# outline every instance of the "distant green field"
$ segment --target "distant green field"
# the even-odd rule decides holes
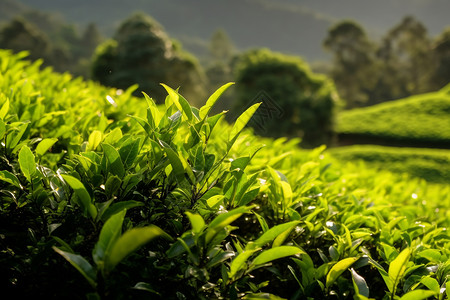
[[[407,148],[389,147],[370,145],[357,145],[334,148],[328,150],[334,157],[340,160],[357,162],[362,160],[369,166],[400,173],[407,173],[415,177],[421,178],[431,182],[442,183],[446,183],[450,182],[450,150],[414,148]]]
[[[355,109],[343,112],[338,116],[336,130],[341,142],[348,143],[371,143],[391,145],[417,146],[426,147],[444,147],[446,148],[450,146],[450,85],[437,92],[430,93],[413,96],[364,108]]]

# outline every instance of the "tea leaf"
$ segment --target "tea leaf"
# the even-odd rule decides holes
[[[3,120],[4,120],[4,119],[7,114],[9,110],[9,104],[10,106],[9,98],[6,98],[6,100],[4,104],[2,106],[0,110],[0,119]]]
[[[231,82],[224,85],[223,85],[212,94],[208,99],[205,105],[200,108],[199,116],[202,120],[206,118],[209,113],[211,109],[220,97],[230,86],[234,84],[234,82]]]
[[[18,157],[20,168],[22,172],[29,182],[33,181],[32,180],[32,176],[36,171],[36,167],[35,158],[33,154],[28,146],[23,146],[20,151]]]
[[[328,273],[326,279],[326,287],[329,288],[343,272],[349,268],[353,263],[359,259],[358,257],[350,257],[352,258],[347,258],[343,259],[335,264]]]
[[[393,285],[393,290],[395,291],[397,285],[403,276],[404,273],[406,269],[406,265],[409,260],[411,253],[411,252],[410,248],[406,248],[399,254],[395,260],[390,263],[388,272],[390,280],[392,281]]]
[[[352,274],[352,278],[355,290],[355,292],[358,294],[356,295],[361,295],[368,298],[369,296],[369,288],[364,278],[357,273],[353,268],[350,268],[351,274]]]
[[[103,135],[101,131],[95,130],[90,135],[88,141],[88,150],[94,150],[98,147],[102,140],[103,139]]]
[[[88,192],[83,184],[76,178],[72,176],[65,174],[61,174],[62,177],[73,190],[80,200],[80,206],[81,206],[83,210],[85,215],[89,214],[94,220],[97,215],[97,210],[95,206],[91,201],[91,198]]]
[[[253,115],[261,104],[262,103],[257,103],[248,108],[245,112],[241,114],[235,122],[230,132],[228,139],[228,149],[231,149],[232,146],[241,132],[250,120]]]
[[[53,247],[54,252],[55,251],[62,256],[73,266],[81,273],[93,288],[95,288],[97,284],[97,278],[95,270],[89,262],[81,256],[79,255],[67,252],[61,250],[56,247]]]
[[[14,149],[22,139],[26,133],[29,128],[30,123],[22,123],[22,124],[15,127],[14,128],[13,132],[9,133],[6,137],[6,148],[10,151],[14,150]]]
[[[139,201],[130,200],[128,201],[122,201],[114,204],[107,208],[102,215],[101,218],[102,221],[105,222],[113,215],[114,215],[123,210],[128,210],[132,208],[137,207],[144,206],[144,203]]]
[[[8,171],[4,170],[2,171],[0,171],[0,180],[7,182],[19,188],[21,188],[20,182],[18,178],[15,175]]]
[[[433,296],[437,295],[438,293],[428,290],[422,290],[421,289],[417,290],[411,291],[402,296],[399,300],[421,300],[426,299]]]
[[[171,88],[164,84],[161,84],[166,90],[168,92],[169,96],[174,103],[178,109],[180,111],[181,111],[186,118],[187,120],[192,121],[194,116],[192,112],[192,110],[188,102],[177,92]]]
[[[187,215],[191,223],[192,229],[194,233],[200,233],[204,227],[205,225],[205,223],[203,219],[199,214],[195,214],[188,212],[184,213]]]
[[[246,250],[238,254],[232,261],[230,265],[229,278],[233,279],[234,281],[235,277],[239,271],[247,266],[246,262],[251,255],[256,252],[260,250],[260,248],[255,248],[257,249]]]
[[[144,92],[143,91],[144,98],[145,98],[148,105],[147,112],[147,121],[149,125],[150,125],[152,129],[159,125],[161,119],[161,115],[155,103],[152,98],[151,98]]]
[[[0,120],[0,140],[2,140],[6,132],[6,126],[5,122],[1,119]]]
[[[105,267],[106,271],[110,271],[127,256],[156,237],[164,235],[167,236],[167,234],[157,226],[152,225],[150,226],[130,229],[117,239],[117,240],[112,246],[107,257],[105,259]]]
[[[107,159],[109,164],[108,171],[115,175],[119,176],[119,178],[123,178],[124,174],[125,176],[125,171],[124,166],[119,153],[114,147],[108,144],[104,143],[103,142],[102,147],[105,155]]]
[[[112,216],[108,220],[103,226],[97,243],[96,244],[92,255],[97,265],[101,262],[103,262],[108,255],[111,247],[119,237],[122,231],[122,224],[126,213],[126,209],[123,210]]]
[[[119,152],[120,156],[125,168],[127,168],[131,167],[139,153],[140,138],[130,138],[120,147]]]
[[[185,177],[184,176],[185,172],[182,161],[181,160],[177,153],[167,144],[163,141],[159,141],[160,144],[163,148],[169,160],[173,170],[174,174],[177,179],[178,183],[179,182],[183,181]]]
[[[276,237],[285,232],[288,231],[292,230],[296,225],[300,223],[299,221],[293,221],[291,222],[290,222],[278,225],[271,228],[261,235],[254,243],[257,247],[261,247],[268,243],[272,242]]]
[[[421,283],[427,287],[430,290],[436,293],[437,294],[439,294],[440,290],[440,286],[437,280],[429,276],[426,276],[420,280],[420,284]]]
[[[43,139],[37,146],[35,150],[36,155],[38,156],[42,156],[59,140],[56,138],[45,138],[47,139]]]
[[[246,207],[245,205],[244,207],[240,207],[226,213],[221,214],[214,219],[209,225],[207,230],[206,231],[206,235],[205,240],[207,244],[208,244],[215,235],[222,229],[226,226],[230,224],[235,220],[239,218],[243,213],[248,213],[255,206]]]
[[[280,246],[278,247],[269,249],[264,251],[255,258],[252,262],[252,266],[256,266],[264,264],[283,257],[292,256],[292,255],[305,253],[303,250],[297,247],[293,246]]]

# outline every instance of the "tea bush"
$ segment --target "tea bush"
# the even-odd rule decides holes
[[[401,173],[407,173],[413,176],[427,180],[427,181],[445,184],[450,182],[450,151],[441,149],[405,148],[377,146],[373,145],[356,145],[352,146],[340,147],[328,149],[332,155],[340,160],[347,161],[353,161],[362,160],[369,166],[381,169],[387,169],[394,172]]]
[[[132,90],[120,91],[106,88],[46,70],[38,71],[38,65],[22,60],[23,56],[0,50],[0,158],[0,256],[2,295],[79,299],[303,299],[446,299],[450,292],[449,186],[431,186],[420,180],[342,163],[328,156],[323,147],[308,151],[298,148],[299,140],[257,138],[245,127],[258,107],[258,103],[249,108],[230,126],[222,120],[224,113],[211,115],[211,107],[232,83],[220,87],[198,110],[175,90],[163,85],[168,94],[164,106],[158,107],[147,95],[143,101],[130,96]]]
[[[449,148],[450,144],[450,100],[449,85],[441,90],[436,92],[413,96],[403,99],[388,102],[364,108],[360,108],[341,112],[337,118],[336,131],[339,135],[341,140],[346,138],[357,142],[362,139],[372,141],[376,140],[384,144],[391,144],[404,146],[441,147]]]

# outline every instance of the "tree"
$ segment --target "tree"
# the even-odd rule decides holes
[[[203,99],[202,87],[203,73],[197,61],[181,49],[180,45],[172,41],[165,32],[162,26],[150,17],[143,14],[135,14],[121,24],[115,34],[113,41],[107,41],[98,48],[95,55],[92,70],[93,78],[104,84],[124,89],[134,84],[139,84],[140,90],[144,91],[161,103],[165,99],[166,93],[159,83],[165,83],[175,87],[181,87],[180,92],[190,99]]]
[[[86,28],[81,38],[81,44],[84,51],[83,56],[86,57],[90,57],[94,54],[96,47],[100,44],[102,40],[102,36],[96,24],[94,23],[90,23]]]
[[[286,136],[291,137],[302,137],[302,146],[311,147],[332,142],[334,114],[338,99],[334,86],[324,75],[313,74],[307,64],[301,58],[272,52],[266,49],[247,51],[239,59],[236,67],[237,73],[236,77],[237,101],[235,108],[236,112],[240,113],[247,107],[257,102],[263,102],[252,120],[252,124],[257,134],[274,137]]]
[[[382,67],[378,85],[380,93],[379,97],[383,97],[387,100],[398,99],[410,95],[424,92],[429,90],[428,84],[432,66],[430,52],[431,46],[426,27],[419,21],[413,17],[407,16],[396,26],[389,31],[383,40],[377,54],[382,63]]]
[[[30,52],[30,59],[35,60],[41,58],[45,58],[49,57],[51,46],[48,37],[42,32],[23,19],[21,18],[15,18],[2,28],[0,32],[0,48],[9,49],[13,50],[15,52],[25,51],[26,50]]]
[[[224,29],[217,29],[213,34],[210,41],[209,47],[209,51],[212,58],[214,62],[228,63],[232,56],[235,50],[235,48],[231,40]]]
[[[432,74],[430,78],[430,85],[433,90],[436,90],[441,88],[450,82],[450,27],[447,27],[436,39],[433,44],[432,51],[433,63],[434,69]]]
[[[211,94],[224,84],[233,80],[232,59],[235,53],[235,48],[231,40],[227,34],[223,29],[218,29],[213,34],[210,40],[209,47],[210,58],[206,70],[206,76],[208,79],[208,94]],[[214,111],[218,112],[229,109],[231,102],[234,97],[233,88],[232,88],[221,96],[221,101],[214,106]]]
[[[358,24],[352,21],[345,20],[336,24],[328,30],[328,34],[324,42],[325,49],[333,53],[334,57],[334,63],[331,72],[331,76],[335,82],[340,95],[346,102],[346,106],[349,108],[365,105],[370,101],[370,93],[375,83],[375,76],[376,68],[374,58],[374,46],[369,40],[363,28]]]

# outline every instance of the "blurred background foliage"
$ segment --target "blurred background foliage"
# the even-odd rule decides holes
[[[123,19],[96,19],[94,23],[86,22],[86,17],[77,16],[89,4],[82,2],[77,9],[69,4],[55,3],[50,6],[44,0],[38,2],[43,11],[34,8],[28,1],[2,0],[0,4],[0,47],[19,51],[28,50],[31,60],[43,59],[43,67],[51,66],[55,70],[94,80],[108,86],[126,89],[135,84],[139,85],[134,94],[141,97],[143,90],[159,103],[164,103],[165,91],[159,84],[164,83],[175,88],[180,87],[180,92],[195,105],[203,103],[206,96],[226,82],[235,81],[236,85],[225,95],[215,111],[232,110],[227,116],[231,120],[259,98],[262,91],[281,114],[252,123],[257,134],[274,137],[284,136],[302,138],[302,146],[309,147],[324,144],[333,145],[336,140],[335,129],[336,111],[358,108],[441,89],[450,81],[450,26],[438,34],[430,34],[423,22],[413,15],[398,18],[396,24],[381,33],[374,34],[373,28],[366,28],[356,20],[331,18],[326,6],[307,4],[319,11],[328,12],[322,15],[285,0],[276,4],[261,0],[240,4],[244,13],[231,15],[225,18],[224,14],[234,5],[212,4],[202,1],[196,18],[192,9],[171,1],[154,10],[159,17],[163,12],[173,11],[173,18],[158,20],[143,13],[134,13]],[[292,45],[303,46],[305,57],[294,51],[274,51],[273,48],[287,49],[287,43],[271,44],[271,50],[260,47],[255,40],[264,36],[246,36],[255,47],[238,47],[228,32],[233,32],[239,44],[243,44],[243,32],[237,32],[228,25],[234,21],[237,28],[244,17],[254,21],[240,31],[253,30],[259,25],[261,35],[267,34],[277,40],[287,35]],[[332,59],[314,58],[309,43],[312,37],[321,39],[315,47],[321,46]],[[116,3],[104,11],[112,17],[121,9],[123,13],[138,5],[132,1],[128,6]],[[177,25],[180,32],[175,40],[158,21],[164,21],[173,32]],[[354,14],[358,8],[350,5],[348,0],[341,8],[335,7],[336,15],[345,7]],[[207,28],[214,18],[223,23],[226,28]],[[296,27],[303,40],[291,35],[291,29]],[[199,37],[186,36],[195,26]],[[64,11],[64,15],[49,11],[49,7]],[[91,4],[93,15],[101,3]],[[186,18],[185,23],[175,16],[182,13]],[[262,22],[269,12],[272,19]],[[209,40],[204,38],[206,30],[210,32]],[[304,32],[306,24],[310,25],[310,32]],[[140,5],[144,8],[151,7],[150,3]],[[65,16],[78,21],[66,21]],[[436,33],[436,23],[431,27]],[[208,16],[202,13],[209,10]]]

